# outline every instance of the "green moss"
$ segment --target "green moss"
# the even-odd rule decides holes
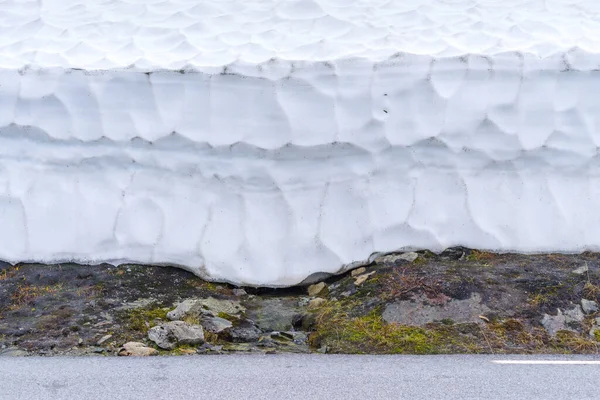
[[[475,348],[472,340],[461,334],[451,326],[440,324],[429,327],[421,327],[391,324],[383,320],[379,311],[375,310],[364,316],[350,317],[348,312],[357,305],[351,303],[335,302],[329,302],[319,310],[316,320],[316,331],[311,337],[310,343],[314,347],[327,346],[332,352],[343,353],[377,353],[400,354],[433,354],[454,352],[454,348],[458,346],[463,351],[472,352],[468,348]]]
[[[220,312],[216,315],[220,318],[226,319],[227,320],[231,322],[235,322],[240,320],[236,317],[224,312]]]
[[[595,340],[600,342],[600,331],[599,329],[595,329],[597,330],[594,330],[593,335],[595,339]]]
[[[121,316],[129,330],[143,333],[144,335],[147,334],[149,328],[157,325],[156,321],[161,320],[163,321],[167,319],[166,315],[169,310],[168,308],[163,308],[148,306],[149,307],[136,308],[125,311]]]

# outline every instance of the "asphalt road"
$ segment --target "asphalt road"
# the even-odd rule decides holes
[[[600,357],[446,356],[345,356],[323,355],[234,355],[218,356],[131,358],[98,357],[76,358],[0,358],[0,400],[71,399],[174,399],[327,399],[429,399],[459,400],[526,399],[600,399]]]

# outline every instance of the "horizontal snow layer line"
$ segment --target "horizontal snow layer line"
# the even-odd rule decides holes
[[[503,160],[514,158],[516,153],[546,147],[579,154],[584,158],[594,157],[600,143],[600,105],[596,95],[600,90],[600,71],[563,70],[560,63],[550,65],[544,64],[529,70],[507,68],[503,70],[492,69],[486,62],[455,59],[446,63],[418,66],[411,64],[396,64],[384,69],[361,68],[345,70],[308,68],[295,69],[291,76],[272,81],[238,74],[180,74],[173,72],[150,74],[113,71],[96,74],[79,71],[26,72],[0,71],[0,124],[3,134],[9,135],[14,124],[44,133],[54,140],[100,141],[105,138],[119,143],[139,139],[154,143],[175,135],[213,147],[231,146],[242,143],[262,149],[280,149],[287,146],[306,147],[345,143],[373,152],[379,152],[389,147],[408,147],[434,138],[454,151],[469,149],[485,153],[490,159]]]
[[[327,73],[332,71],[336,74],[363,74],[369,70],[375,71],[399,66],[416,70],[426,70],[434,67],[438,69],[467,69],[480,66],[501,71],[521,71],[525,72],[543,69],[557,70],[596,71],[600,69],[600,51],[594,52],[577,47],[566,49],[558,49],[543,56],[527,50],[503,51],[491,54],[472,53],[468,52],[457,55],[436,55],[424,53],[394,52],[380,59],[358,56],[322,60],[273,58],[258,62],[252,62],[236,60],[226,64],[205,66],[192,64],[183,64],[176,68],[170,67],[129,65],[108,67],[104,66],[95,66],[82,67],[32,63],[20,65],[5,65],[0,62],[0,71],[15,71],[22,75],[31,73],[42,74],[82,72],[87,75],[100,75],[117,72],[142,72],[148,76],[173,73],[182,74],[190,74],[199,73],[211,75],[225,75],[230,74],[274,80],[289,78],[306,69],[313,69],[318,73]]]
[[[600,7],[597,0],[452,0],[379,0],[357,1],[325,0],[202,0],[116,0],[112,1],[48,0],[0,0],[0,65],[10,68],[19,68],[28,65],[71,67],[90,69],[112,69],[130,66],[152,69],[180,69],[190,65],[202,68],[229,65],[239,61],[257,64],[275,58],[297,60],[326,61],[359,56],[380,61],[400,52],[441,56],[454,56],[472,53],[491,54],[508,51],[523,51],[542,56],[579,47],[591,53],[600,53]]]

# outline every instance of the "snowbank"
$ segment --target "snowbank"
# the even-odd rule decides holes
[[[439,250],[455,244],[501,251],[577,251],[600,248],[600,100],[600,3],[593,1],[386,1],[221,1],[43,1],[0,1],[0,258],[8,261],[145,263],[179,265],[207,278],[245,284],[279,286],[295,284],[316,272],[334,273],[375,253],[411,248]]]

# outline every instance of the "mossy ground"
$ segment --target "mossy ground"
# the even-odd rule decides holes
[[[594,330],[599,313],[590,313],[570,331],[562,331],[551,337],[540,324],[543,314],[556,315],[557,309],[566,309],[578,304],[584,299],[600,302],[600,253],[586,253],[575,255],[553,254],[530,255],[502,254],[457,248],[438,254],[422,250],[414,262],[399,260],[376,261],[365,267],[370,275],[360,284],[349,273],[329,279],[325,303],[318,308],[307,311],[294,322],[295,329],[307,332],[312,351],[325,351],[333,353],[422,354],[458,353],[597,353],[600,342],[600,329]],[[184,299],[212,297],[241,301],[253,316],[252,309],[272,298],[285,298],[287,303],[304,304],[308,301],[305,288],[275,289],[245,289],[250,294],[241,298],[235,297],[231,285],[206,282],[182,270],[160,267],[126,265],[118,267],[103,265],[93,267],[70,264],[50,265],[28,264],[13,266],[0,264],[0,346],[15,346],[37,354],[81,354],[97,350],[97,342],[102,336],[113,335],[101,348],[106,352],[113,352],[126,341],[145,341],[148,329],[166,320],[166,313]],[[382,314],[388,304],[422,298],[431,306],[441,306],[451,301],[468,299],[477,292],[489,310],[476,321],[458,322],[448,317],[419,326],[387,323]],[[206,332],[206,342],[225,345],[218,336]],[[164,354],[191,354],[194,349],[183,347]],[[241,351],[248,351],[248,345],[241,343],[229,347]],[[230,315],[218,315],[225,319],[238,320]],[[584,267],[588,271],[574,273]]]

